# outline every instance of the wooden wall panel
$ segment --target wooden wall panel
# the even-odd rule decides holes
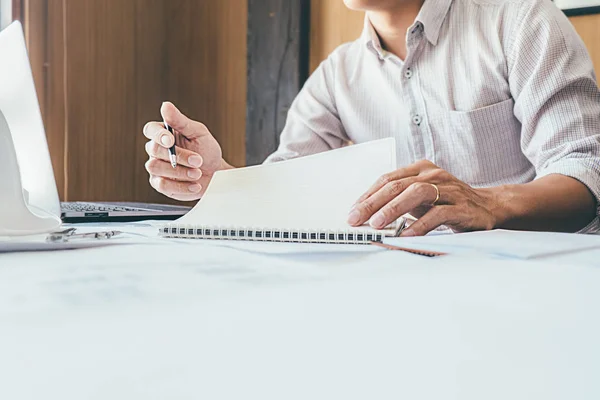
[[[69,109],[67,123],[67,141],[68,145],[67,162],[68,185],[66,195],[67,199],[99,200],[106,197],[123,200],[130,196],[133,188],[137,183],[134,178],[136,167],[136,136],[140,133],[135,111],[136,100],[135,83],[135,25],[131,24],[136,2],[115,0],[94,0],[85,2],[77,1],[68,1],[66,11],[67,35],[66,47],[68,52],[67,65],[67,102]]]
[[[61,198],[65,198],[66,189],[65,170],[65,151],[66,144],[64,134],[65,130],[64,71],[63,67],[64,63],[63,18],[63,0],[13,0],[13,18],[23,22],[31,65],[42,115],[47,133],[47,139],[59,194]]]
[[[352,41],[358,38],[362,31],[364,24],[364,13],[350,10],[345,6],[343,0],[311,0],[311,16],[310,69],[312,73],[318,66],[335,48],[344,43]]]
[[[147,174],[143,167],[146,157],[143,146],[145,139],[140,133],[145,122],[160,119],[159,109],[163,100],[173,101],[190,117],[204,122],[222,144],[225,157],[235,165],[244,165],[246,8],[244,0],[214,1],[180,0],[176,1],[158,0],[99,0],[67,1],[68,99],[69,108],[68,131],[68,199],[165,201],[148,184]],[[95,181],[95,175],[103,178]]]
[[[159,109],[163,101],[171,100],[191,117],[203,121],[222,144],[225,158],[234,165],[245,165],[246,43],[247,9],[246,0],[26,0],[27,16],[46,18],[46,25],[32,23],[28,31],[28,41],[55,170],[62,200],[79,200],[168,201],[150,187],[144,165],[146,158],[142,128],[147,121],[160,119]]]
[[[585,42],[595,67],[596,74],[600,79],[600,14],[593,14],[595,15],[590,15],[571,17],[570,19],[579,34]]]
[[[147,160],[147,155],[143,149],[146,139],[143,135],[138,134],[144,121],[159,120],[159,109],[161,102],[169,99],[169,89],[172,79],[174,60],[168,59],[170,38],[168,25],[164,23],[168,8],[163,0],[136,0],[135,5],[139,9],[146,4],[145,9],[137,11],[144,16],[135,23],[134,36],[144,40],[136,40],[135,53],[136,60],[135,81],[134,85],[136,93],[135,125],[131,133],[135,138],[135,152],[131,155],[136,159],[133,163],[134,181],[141,182],[148,179],[147,173],[142,167]],[[133,198],[162,201],[162,198],[148,184],[135,184]],[[178,104],[182,108],[192,105]],[[180,98],[176,100],[184,100]]]
[[[66,133],[67,121],[66,94],[65,45],[65,32],[63,20],[65,10],[64,5],[66,0],[48,0],[46,9],[48,22],[52,20],[53,24],[46,23],[46,46],[44,66],[44,85],[45,89],[44,96],[41,100],[43,117],[47,133],[47,138],[60,197],[65,199],[68,185],[67,178],[67,165],[66,161],[67,151]]]

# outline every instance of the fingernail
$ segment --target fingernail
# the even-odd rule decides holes
[[[410,228],[402,232],[401,236],[404,237],[414,237],[416,236],[415,232],[411,229]]]
[[[349,215],[348,218],[348,223],[351,225],[357,225],[360,221],[361,215],[359,211],[357,210],[352,210]]]
[[[201,171],[196,169],[191,169],[189,170],[188,170],[187,174],[189,178],[195,180],[199,179],[202,175]]]
[[[377,214],[371,219],[370,224],[373,228],[380,229],[384,227],[385,227],[385,217],[381,214]]]
[[[165,146],[169,146],[171,145],[171,141],[169,137],[167,135],[163,135],[161,139],[161,143]]]
[[[188,161],[190,165],[198,168],[202,166],[203,162],[203,160],[201,156],[197,155],[193,155],[188,158]]]
[[[197,184],[193,184],[188,187],[189,191],[193,193],[198,193],[200,192],[202,188],[201,186]]]

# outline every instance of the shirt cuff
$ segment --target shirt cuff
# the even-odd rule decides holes
[[[565,159],[552,164],[539,172],[536,178],[537,179],[553,174],[559,174],[573,178],[584,184],[591,192],[595,198],[598,207],[596,211],[596,218],[592,221],[584,228],[577,233],[587,234],[600,232],[600,163],[584,159]]]

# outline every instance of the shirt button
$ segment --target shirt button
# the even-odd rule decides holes
[[[419,126],[422,122],[422,117],[419,115],[414,115],[412,119],[412,121],[415,125]]]
[[[411,79],[413,75],[413,73],[410,69],[409,67],[405,72],[405,76],[407,79]]]

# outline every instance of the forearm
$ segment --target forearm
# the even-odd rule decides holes
[[[595,218],[597,211],[596,199],[586,186],[577,180],[563,175],[553,174],[524,185],[508,185],[495,188],[487,189],[494,199],[495,208],[492,212],[496,215],[497,224],[496,228],[505,229],[569,232],[577,232],[584,228]]]

